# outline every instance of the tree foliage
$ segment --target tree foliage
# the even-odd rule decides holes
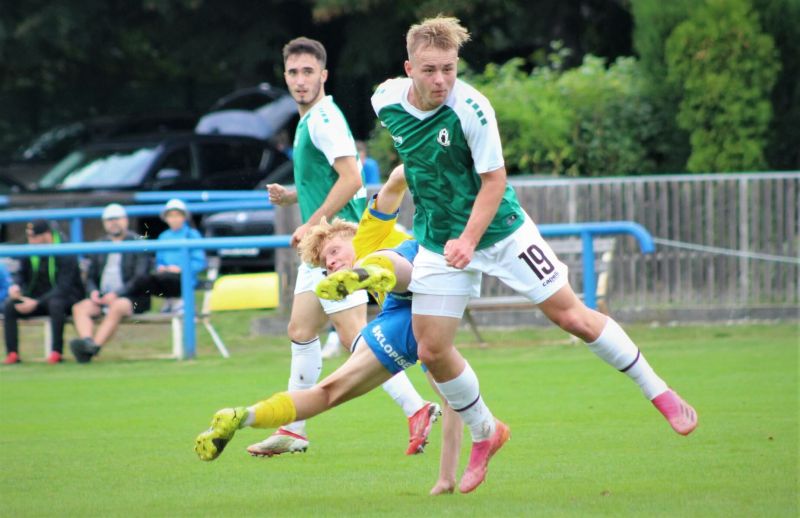
[[[772,38],[762,32],[756,15],[746,0],[708,0],[704,6],[694,11],[690,17],[676,28],[667,40],[666,53],[670,81],[681,88],[683,94],[677,119],[678,124],[690,133],[692,152],[687,165],[688,170],[695,172],[757,170],[765,167],[764,151],[766,144],[766,135],[772,112],[769,96],[779,70],[778,56]]]
[[[529,173],[583,176],[653,173],[654,165],[648,158],[647,148],[660,129],[652,116],[653,108],[644,93],[644,83],[633,58],[620,58],[607,67],[605,60],[591,55],[585,56],[580,67],[565,70],[563,65],[569,54],[560,44],[555,44],[548,60],[549,65],[526,72],[523,60],[515,58],[502,65],[489,64],[481,73],[466,71],[463,75],[465,80],[480,90],[491,101],[498,121],[507,169],[511,173]],[[376,128],[371,145],[373,153],[386,169],[397,159],[386,131]]]

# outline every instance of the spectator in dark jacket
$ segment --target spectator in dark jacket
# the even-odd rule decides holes
[[[84,289],[82,283],[77,258],[73,254],[62,256],[31,256],[20,261],[20,267],[8,292],[8,298],[4,305],[4,332],[7,355],[4,364],[14,364],[20,362],[18,350],[18,319],[46,315],[50,316],[53,350],[47,358],[48,363],[54,364],[62,362],[63,344],[63,332],[66,318],[73,304],[82,298]],[[60,235],[44,220],[35,220],[27,225],[26,231],[28,244],[56,244],[60,242]]]
[[[91,255],[86,283],[86,293],[89,297],[72,306],[72,314],[78,337],[70,342],[70,347],[74,356],[79,363],[89,362],[113,336],[124,317],[150,310],[150,295],[140,288],[142,279],[148,275],[152,260],[151,254],[143,253],[107,253]],[[130,230],[126,211],[121,205],[114,203],[105,207],[102,216],[103,225],[107,235],[98,241],[120,242],[142,238]],[[93,334],[93,319],[104,313],[105,316]]]

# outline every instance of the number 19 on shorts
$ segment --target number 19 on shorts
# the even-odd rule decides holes
[[[545,255],[541,248],[536,245],[530,245],[526,251],[518,255],[518,258],[522,259],[541,281],[545,278],[545,276],[550,274],[555,270],[555,266],[553,264]]]

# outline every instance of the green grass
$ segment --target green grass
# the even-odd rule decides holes
[[[699,411],[701,425],[690,438],[678,436],[627,379],[552,328],[509,332],[486,332],[494,346],[478,349],[461,334],[462,349],[479,375],[487,404],[512,427],[513,438],[492,462],[487,482],[474,493],[433,498],[426,495],[437,475],[440,432],[437,425],[425,455],[404,457],[408,429],[401,413],[380,389],[309,422],[312,446],[307,453],[261,460],[248,457],[243,449],[269,432],[243,429],[217,461],[201,463],[192,452],[193,441],[219,407],[252,403],[286,387],[289,357],[284,338],[247,337],[248,315],[220,319],[220,332],[228,338],[233,359],[221,360],[201,333],[200,359],[187,362],[123,358],[169,352],[167,326],[134,332],[124,326],[118,341],[93,364],[51,366],[32,361],[0,370],[0,514],[4,516],[427,516],[798,516],[798,324],[651,328],[637,325],[628,329],[657,371]],[[424,397],[433,397],[418,368],[409,373]],[[42,355],[36,341],[22,350],[26,360]],[[344,360],[334,360],[324,366],[328,373]]]

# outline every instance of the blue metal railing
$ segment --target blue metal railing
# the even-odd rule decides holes
[[[586,305],[593,309],[597,309],[596,288],[597,281],[595,273],[595,255],[593,245],[593,237],[598,235],[627,234],[636,238],[642,252],[646,254],[654,252],[655,246],[652,236],[642,225],[629,221],[611,221],[607,222],[592,222],[569,224],[545,224],[537,226],[544,237],[560,237],[577,235],[581,237],[582,243],[583,284],[584,301]]]
[[[133,201],[140,203],[164,203],[173,198],[178,198],[186,202],[201,202],[214,201],[237,200],[247,200],[251,201],[256,200],[267,200],[268,196],[266,190],[239,190],[223,191],[219,190],[211,191],[170,191],[136,192],[133,196]]]
[[[183,334],[184,358],[193,358],[196,353],[195,314],[193,277],[190,265],[190,250],[195,249],[218,249],[252,247],[263,248],[274,248],[289,247],[291,235],[281,235],[279,236],[210,238],[188,240],[143,240],[118,242],[62,243],[54,245],[0,245],[0,257],[24,257],[34,255],[73,255],[115,252],[119,253],[154,252],[160,250],[181,250],[181,292],[184,303]]]
[[[25,222],[40,218],[50,220],[70,220],[70,242],[83,242],[83,219],[100,219],[105,207],[99,206],[96,207],[38,209],[0,210],[0,223]],[[264,193],[259,193],[259,198],[237,200],[233,199],[192,203],[187,203],[188,212],[198,214],[237,210],[264,210],[274,208]],[[126,205],[125,207],[128,217],[159,215],[164,208],[164,204]]]
[[[183,334],[184,357],[191,358],[196,355],[196,345],[194,295],[190,265],[190,249],[261,248],[280,248],[289,247],[290,235],[277,235],[279,236],[208,238],[197,240],[177,240],[169,241],[143,240],[118,243],[101,242],[83,243],[63,243],[56,245],[0,245],[0,257],[24,257],[34,255],[74,255],[92,253],[120,252],[124,253],[145,252],[153,252],[159,250],[178,250],[182,251],[181,270],[181,285],[184,304],[184,330]],[[636,223],[628,221],[613,221],[566,224],[543,224],[538,227],[544,237],[580,236],[583,244],[582,252],[584,292],[586,305],[596,309],[596,290],[595,257],[592,240],[596,235],[627,234],[635,237],[643,253],[652,253],[655,249],[652,237],[645,228]]]

